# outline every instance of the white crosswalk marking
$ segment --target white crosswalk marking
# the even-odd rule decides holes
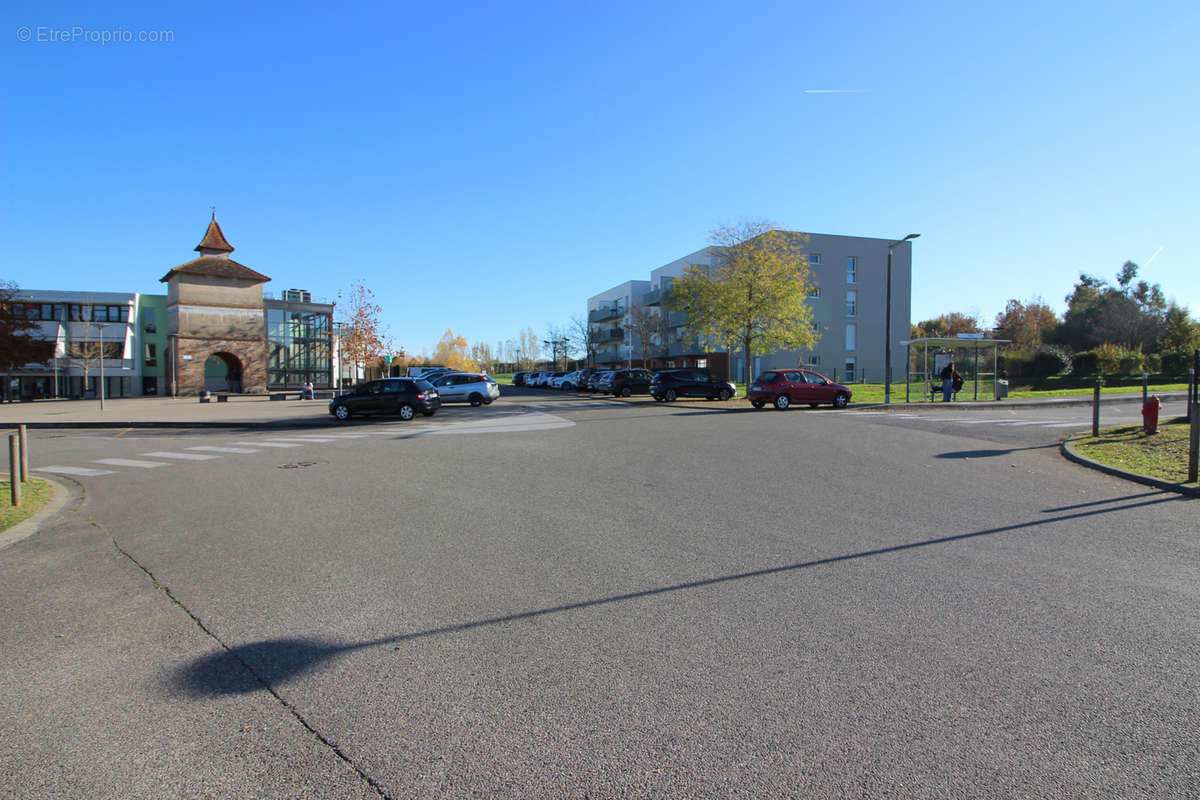
[[[141,468],[153,468],[167,466],[165,462],[144,461],[132,459],[116,458],[107,458],[103,459],[93,460],[92,463],[101,464],[112,466],[119,466]]]
[[[189,450],[193,450],[214,452],[238,454],[245,454],[258,453],[263,451],[257,449],[230,447],[208,446],[196,446],[187,448]]]
[[[97,476],[102,475],[115,474],[113,471],[87,468],[52,465],[41,467],[33,468],[33,471],[40,471],[66,475],[89,476]]]
[[[301,445],[297,443],[287,443],[272,441],[239,441],[231,443],[235,445],[240,445],[261,447],[284,448],[289,448],[300,447]]]
[[[211,460],[218,459],[219,456],[199,454],[197,453],[184,453],[161,451],[142,453],[141,455],[151,457],[184,460]]]

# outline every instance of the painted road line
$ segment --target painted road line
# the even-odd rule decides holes
[[[131,459],[115,458],[107,458],[103,459],[93,460],[91,463],[115,466],[142,468],[154,468],[169,465],[163,462],[145,461]]]
[[[294,436],[287,437],[273,437],[271,441],[286,442],[298,442],[302,443],[329,442],[338,441],[333,437]]]
[[[1060,423],[1064,422],[1060,420],[1043,420],[1041,421],[1033,421],[1005,422],[997,423],[997,427],[1010,427],[1033,426],[1039,426]]]
[[[220,456],[207,455],[192,453],[183,453],[163,451],[155,451],[141,454],[141,455],[151,457],[184,460],[211,460],[218,459]]]
[[[1044,427],[1055,428],[1084,427],[1090,427],[1090,421],[1080,421],[1076,422],[1048,424]]]
[[[194,446],[185,449],[192,450],[214,452],[237,454],[249,454],[263,452],[257,449],[230,447],[208,446]]]
[[[33,471],[40,471],[66,475],[89,476],[95,476],[111,474],[115,474],[113,471],[75,467],[52,465],[51,466],[39,467],[33,468]]]
[[[230,444],[237,445],[263,447],[284,448],[295,448],[303,445],[296,443],[286,443],[270,441],[237,441]]]

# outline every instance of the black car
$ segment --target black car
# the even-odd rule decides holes
[[[513,386],[524,386],[528,372],[521,371],[513,374],[511,381]]]
[[[674,402],[678,397],[703,397],[710,400],[717,399],[724,401],[736,396],[736,386],[728,381],[714,377],[704,369],[669,369],[655,374],[649,388],[650,393],[656,401]]]
[[[432,416],[441,407],[441,400],[437,391],[428,381],[417,378],[386,378],[357,385],[348,392],[334,397],[329,404],[329,413],[340,420],[347,420],[353,415],[394,414],[405,420],[410,420],[419,412],[426,416]]]
[[[614,396],[628,397],[634,394],[649,394],[651,383],[655,374],[649,370],[634,368],[617,370],[605,376],[603,380],[597,384],[597,391],[610,393]]]

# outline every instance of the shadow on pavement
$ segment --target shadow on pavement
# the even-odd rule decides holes
[[[221,652],[199,659],[177,671],[173,681],[188,696],[199,697],[239,694],[274,687],[308,673],[330,658],[351,651],[458,633],[485,627],[739,581],[793,572],[807,568],[825,566],[1013,531],[1023,530],[1058,522],[1135,509],[1170,502],[1188,502],[1191,498],[1170,493],[1154,492],[1127,498],[1116,498],[1113,502],[1151,496],[1156,498],[1107,508],[1087,510],[1046,519],[1035,520],[848,554],[663,586],[611,596],[487,618],[349,644],[337,644],[318,638],[291,638],[269,639],[231,648],[223,647]]]
[[[1000,449],[984,449],[953,451],[937,454],[934,458],[943,459],[957,459],[988,458],[1008,455],[1015,452],[1044,449],[1058,449],[1059,445],[1056,441],[1055,443]]]

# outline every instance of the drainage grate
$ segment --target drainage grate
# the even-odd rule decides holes
[[[297,462],[278,465],[278,468],[283,469],[295,469],[313,466],[318,462],[309,462],[305,461],[303,462]]]

